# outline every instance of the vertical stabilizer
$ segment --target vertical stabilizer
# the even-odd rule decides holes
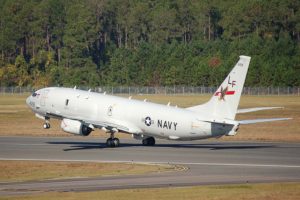
[[[188,109],[196,112],[200,112],[204,114],[208,114],[220,118],[234,120],[237,110],[241,95],[246,77],[251,57],[245,56],[240,56],[239,60],[235,66],[217,90],[209,101],[205,104],[192,107],[188,108]]]

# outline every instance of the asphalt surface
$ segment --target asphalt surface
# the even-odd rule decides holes
[[[185,142],[178,142],[162,140],[157,140],[157,145],[153,147],[145,147],[140,144],[140,141],[128,139],[122,139],[120,148],[105,148],[105,140],[92,137],[67,137],[63,138],[59,137],[0,137],[0,160],[38,160],[71,161],[108,162],[166,163],[186,166],[187,170],[171,172],[140,175],[114,176],[109,176],[93,178],[80,178],[31,182],[8,183],[0,182],[0,196],[9,195],[14,195],[43,192],[48,191],[91,191],[113,189],[140,188],[182,186],[220,184],[243,183],[277,182],[300,181],[300,143],[271,143],[249,142],[225,142],[216,140]]]

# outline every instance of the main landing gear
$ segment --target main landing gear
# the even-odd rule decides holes
[[[154,146],[155,144],[155,138],[153,137],[149,137],[147,138],[142,140],[142,144],[145,146]]]
[[[118,147],[120,143],[119,139],[117,138],[108,138],[106,142],[107,147],[112,147],[110,148]]]
[[[119,147],[120,143],[119,139],[114,137],[114,133],[118,132],[116,131],[114,131],[110,133],[110,138],[108,138],[106,142],[106,146],[111,148],[118,147]],[[155,138],[153,137],[149,137],[147,138],[146,138],[142,140],[142,144],[145,146],[154,146],[155,144]]]
[[[111,137],[107,139],[106,143],[107,147],[114,148],[115,147],[119,147],[120,143],[119,139],[114,137],[114,133],[116,132],[112,132],[110,136]]]

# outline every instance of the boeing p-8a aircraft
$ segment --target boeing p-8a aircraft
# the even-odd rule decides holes
[[[135,139],[142,140],[142,144],[150,146],[155,145],[155,138],[159,138],[173,140],[196,140],[210,138],[215,138],[223,136],[232,136],[236,134],[241,124],[250,124],[254,123],[290,119],[286,118],[260,119],[239,121],[235,120],[235,114],[275,108],[277,107],[264,107],[237,110],[251,57],[241,55],[239,60],[235,66],[208,102],[204,104],[186,108],[182,108],[125,98],[113,96],[87,91],[79,90],[75,88],[64,88],[52,87],[41,89],[33,93],[26,101],[38,118],[45,120],[44,129],[50,128],[49,118],[56,118],[61,120],[61,128],[66,132],[87,137],[91,132],[97,128],[101,129],[111,134],[106,143],[108,147],[118,147],[120,143],[118,138],[114,137],[115,133],[120,132],[131,134]]]

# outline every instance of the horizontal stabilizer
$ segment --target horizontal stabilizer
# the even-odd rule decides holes
[[[280,121],[285,120],[289,120],[293,118],[270,118],[268,119],[260,119],[246,120],[242,120],[238,122],[243,125],[246,124],[252,124],[264,122]]]
[[[279,109],[284,108],[282,107],[257,107],[253,108],[239,109],[238,108],[237,113],[246,113],[258,111],[264,110]]]

